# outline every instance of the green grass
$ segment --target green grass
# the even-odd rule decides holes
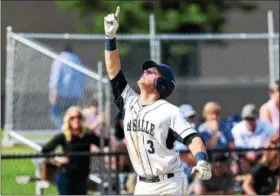
[[[35,195],[35,183],[21,184],[16,183],[16,176],[30,176],[34,177],[35,173],[35,165],[30,158],[24,159],[1,159],[1,180],[0,195]],[[16,145],[12,147],[4,147],[0,146],[1,150],[1,154],[22,154],[37,153],[33,149],[25,145]],[[57,191],[56,186],[52,185],[49,188],[44,190],[43,193],[45,195],[58,195]],[[45,135],[33,135],[35,136],[30,135],[25,138],[32,139],[45,139],[47,140],[52,137],[52,135]],[[2,130],[1,136],[2,140],[4,136],[4,131]],[[56,152],[61,152],[62,148],[58,148]],[[93,194],[93,191],[89,191],[89,194]]]
[[[43,139],[43,140],[47,141],[53,137],[53,134],[42,134],[38,135],[26,135],[25,137],[30,140],[39,140]]]
[[[35,183],[22,184],[18,184],[16,181],[16,177],[19,176],[34,176],[35,174],[35,166],[31,159],[27,158],[28,159],[2,159],[1,162],[1,189],[0,194],[3,195],[35,195]],[[1,147],[1,154],[17,154],[36,153],[34,150],[27,146],[23,145],[16,145],[12,147]],[[50,188],[44,190],[44,194],[48,194],[57,195],[56,187],[52,185]],[[3,129],[2,132],[2,139],[3,137]]]
[[[1,167],[2,172],[1,175],[2,182],[1,183],[1,194],[4,195],[8,194],[11,195],[34,195],[35,193],[35,183],[22,184],[18,184],[16,181],[16,177],[19,176],[34,176],[35,172],[35,166],[30,159],[9,159],[7,160],[2,160]],[[43,194],[57,194],[57,192],[55,186],[51,186],[51,187],[45,190]]]
[[[12,147],[2,147],[1,150],[1,154],[16,154],[23,153],[21,154],[31,153],[35,153],[35,151],[29,147],[28,146],[20,145],[16,145]]]

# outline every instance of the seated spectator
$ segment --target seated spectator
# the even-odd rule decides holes
[[[185,119],[191,124],[193,128],[196,128],[196,120],[195,122],[197,114],[197,113],[194,109],[190,104],[184,104],[180,106],[179,107],[179,108]]]
[[[175,141],[174,149],[179,152],[180,152],[180,158],[182,162],[184,167],[184,171],[187,176],[189,183],[191,183],[192,179],[191,170],[194,165],[195,167],[196,162],[193,156],[189,153],[184,153],[181,151],[186,151],[188,150],[187,146],[186,146],[180,142]],[[196,112],[191,105],[187,104],[184,104],[179,107],[179,108],[182,113],[184,117],[192,126],[194,128],[196,127],[195,120],[195,118],[197,114]]]
[[[279,89],[280,91],[279,81],[276,81],[270,86],[269,91],[270,100],[268,101],[260,107],[259,116],[260,114],[260,119],[269,121],[273,125],[275,132],[280,132],[279,123],[280,114],[279,116],[280,100],[280,96]]]
[[[123,116],[121,112],[119,112],[116,117],[115,120],[115,130],[116,146],[116,150],[120,152],[127,152],[127,150],[124,133],[123,124]],[[131,165],[132,167],[130,160],[128,156],[120,156],[119,167],[120,165],[120,170],[121,172],[126,171],[126,172],[131,171]]]
[[[256,148],[254,149],[265,147],[265,144],[267,144],[271,138],[274,133],[274,131],[272,125],[266,121],[259,120],[257,116],[257,109],[255,105],[251,104],[248,104],[243,107],[242,112],[242,116],[243,120],[235,125],[232,130],[232,132],[234,139],[236,147],[241,148]],[[261,155],[261,152],[247,152],[244,156],[245,160],[252,164],[256,162]]]
[[[229,130],[230,127],[220,119],[221,107],[218,103],[213,102],[209,102],[207,103],[206,103],[203,109],[203,116],[205,120],[205,122],[201,124],[198,128],[198,130],[202,137],[206,143],[208,149],[212,149],[234,147],[234,140],[231,133],[230,128]]]
[[[118,113],[115,119],[114,124],[115,130],[115,134],[116,140],[119,142],[117,143],[121,143],[124,138],[125,138],[124,134],[123,123],[123,116],[122,112],[118,112]]]
[[[243,182],[242,186],[246,194],[255,195],[279,195],[280,193],[280,159],[280,155],[278,150],[271,150],[269,151],[265,151],[265,152],[259,162],[252,168],[251,173],[244,176],[243,178]],[[274,138],[273,137],[269,145],[270,148],[274,148],[278,146],[279,148],[280,144],[279,139],[279,134],[276,134]]]
[[[84,124],[85,119],[80,108],[75,106],[71,106],[66,112],[63,122],[62,131],[53,137],[47,144],[43,146],[42,151],[43,153],[47,153],[53,151],[59,146],[61,146],[64,153],[90,152],[90,145],[93,144],[99,146],[99,137],[92,132],[87,129]],[[58,169],[55,176],[55,181],[57,185],[58,191],[60,195],[86,195],[88,190],[88,178],[90,170],[90,156],[74,156],[70,154],[69,156],[65,156],[58,159],[57,162]],[[107,138],[105,141],[105,145],[109,145],[109,141]]]
[[[197,177],[195,177],[192,187],[195,195],[223,195],[232,194],[233,192],[234,179],[230,169],[230,158],[228,154],[220,153],[216,153],[211,156],[212,165],[213,169],[212,178],[209,180],[205,181],[201,180]]]
[[[229,124],[231,130],[237,123],[239,123],[241,120],[242,122],[242,118],[241,115],[237,114],[235,114],[230,116],[226,119]]]
[[[92,131],[95,135],[100,136],[101,128],[105,136],[108,136],[108,131],[109,127],[107,123],[106,122],[106,117],[105,113],[99,110],[98,106],[98,102],[96,99],[92,99],[90,103],[87,107],[82,110],[82,112],[85,118],[85,124],[88,129]],[[100,150],[98,146],[94,144],[92,144],[91,147],[91,152],[99,152]],[[114,145],[114,138],[111,138],[111,145]],[[110,150],[108,148],[104,148],[104,151],[107,152]],[[103,128],[102,126],[103,124]]]
[[[133,194],[136,183],[136,180],[137,176],[133,170],[132,164],[130,160],[129,156],[125,155],[124,156],[120,156],[119,163],[120,172],[129,172],[129,175],[128,175],[125,183],[125,187],[124,187],[127,193],[132,194]],[[123,113],[119,111],[115,119],[115,137],[117,142],[116,146],[116,150],[120,152],[128,152],[125,140],[123,125]]]
[[[88,107],[84,108],[83,111],[82,111],[85,118],[85,124],[88,128],[89,130],[93,131],[96,135],[100,135],[100,126],[102,125],[106,126],[104,128],[106,134],[108,128],[106,124],[106,117],[105,113],[99,110],[98,106],[98,102],[96,99],[92,99]]]

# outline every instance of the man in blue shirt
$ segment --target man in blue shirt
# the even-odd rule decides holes
[[[69,107],[73,105],[77,105],[84,92],[85,82],[86,76],[82,73],[72,68],[68,65],[63,63],[56,58],[51,65],[51,71],[49,83],[49,100],[51,105],[50,114],[51,119],[57,128],[60,129],[63,122],[63,117],[65,112]],[[67,44],[63,52],[61,52],[60,57],[72,62],[77,65],[83,66],[79,57],[74,53],[72,48],[70,44]]]
[[[230,148],[234,148],[234,139],[231,132],[231,124],[221,119],[220,115],[221,111],[221,107],[218,103],[214,102],[209,102],[207,103],[206,103],[203,109],[203,116],[205,120],[205,122],[201,124],[198,128],[199,133],[206,143],[208,149],[213,149]]]
[[[195,160],[191,154],[190,153],[186,154],[181,152],[186,151],[188,150],[187,146],[181,143],[176,141],[174,147],[174,149],[180,153],[179,155],[181,160],[184,167],[184,172],[187,176],[188,182],[190,185],[192,181],[192,175],[191,173],[192,169],[195,165]],[[188,104],[183,104],[179,106],[179,108],[185,119],[190,123],[193,128],[196,128],[196,125],[195,120],[197,116],[197,112],[194,109],[192,105]]]

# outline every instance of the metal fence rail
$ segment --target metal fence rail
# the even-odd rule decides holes
[[[279,32],[275,32],[273,14],[272,10],[268,10],[267,15],[267,33],[232,33],[210,34],[158,34],[156,31],[156,19],[154,14],[150,14],[149,21],[149,34],[118,34],[118,40],[149,40],[150,48],[150,58],[157,62],[161,62],[162,58],[161,53],[161,42],[165,40],[257,40],[255,39],[264,40],[268,40],[269,66],[270,82],[276,81],[274,80],[279,78],[278,74],[279,68]],[[62,34],[52,33],[18,33],[25,37],[30,39],[47,40],[104,40],[104,34],[72,34],[66,33]]]
[[[128,155],[128,153],[124,152],[113,151],[111,152],[79,152],[59,153],[48,153],[44,154],[40,153],[25,153],[5,154],[1,154],[1,159],[16,159],[35,158],[45,158],[57,156],[94,156],[98,157],[107,156],[119,156]],[[210,149],[206,151],[210,154],[215,153],[224,153],[229,152],[227,153],[238,152],[247,152],[251,151],[255,152],[260,151],[264,151],[279,150],[280,153],[280,147],[276,147],[274,148],[232,148],[214,149]],[[180,153],[190,153],[190,151],[188,150],[183,150],[185,151],[180,151]]]
[[[91,165],[96,165],[91,171],[89,177],[90,181],[94,184],[101,184],[105,186],[111,186],[111,190],[107,187],[107,191],[110,190],[109,194],[121,194],[121,185],[124,173],[120,170],[120,166],[119,164],[121,156],[128,156],[128,153],[115,152],[103,153],[105,152],[96,153],[82,152],[76,153],[67,153],[53,153],[43,154],[39,153],[19,154],[1,154],[2,164],[2,184],[6,185],[12,183],[10,184],[14,184],[14,190],[8,190],[6,187],[2,192],[2,194],[12,194],[8,191],[13,191],[26,189],[30,191],[30,194],[34,194],[34,187],[38,196],[44,193],[44,190],[48,190],[51,184],[51,181],[42,180],[40,176],[40,171],[41,165],[46,159],[51,157],[68,156],[90,156],[92,161]],[[207,150],[210,156],[215,153],[241,153],[251,151],[263,151],[276,150],[280,152],[280,146],[275,148],[263,148],[255,149],[249,148],[243,149],[239,148],[235,149],[219,149]],[[110,169],[104,167],[104,165],[100,165],[99,159],[106,156],[115,157],[116,159],[116,167],[114,170]],[[107,179],[106,175],[109,175],[112,177],[107,183],[106,185],[102,182]],[[15,181],[18,183],[26,182],[25,186],[16,184]],[[106,192],[105,188],[103,188],[101,194],[107,193]],[[187,153],[190,151],[182,151],[179,153]],[[30,169],[31,162],[35,165]],[[8,174],[8,172],[13,172],[13,174]],[[31,186],[32,182],[36,184]],[[21,194],[16,192],[15,192],[15,194]],[[102,174],[107,174],[105,175],[100,175]],[[55,192],[50,192],[53,194]]]

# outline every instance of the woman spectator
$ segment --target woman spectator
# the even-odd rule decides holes
[[[252,168],[251,173],[246,175],[243,179],[244,180],[242,186],[246,194],[255,195],[279,195],[280,193],[280,186],[279,182],[280,178],[280,157],[279,150],[271,150],[269,151],[265,151],[262,157],[258,163]],[[272,138],[270,143],[269,146],[271,148],[280,147],[279,137],[279,133]]]
[[[88,176],[90,171],[90,156],[73,156],[70,152],[90,152],[90,145],[92,144],[99,145],[99,138],[92,132],[86,129],[84,116],[82,115],[82,111],[79,107],[73,106],[66,111],[64,118],[62,129],[62,132],[54,136],[47,144],[43,146],[42,152],[47,153],[52,151],[56,149],[56,147],[61,146],[64,153],[69,153],[70,155],[67,155],[57,160],[58,169],[55,176],[55,181],[57,185],[58,191],[60,195],[86,195],[87,193]],[[108,140],[105,140],[105,145],[108,145]]]
[[[270,100],[261,106],[260,111],[260,119],[269,121],[272,125],[274,128],[275,132],[279,132],[280,130],[279,125],[279,121],[280,115],[279,117],[280,101],[280,95],[279,91],[280,89],[279,85],[279,81],[275,81],[270,87],[269,92]]]
[[[234,141],[233,137],[231,133],[230,126],[221,120],[220,113],[221,115],[221,106],[217,103],[213,102],[209,102],[207,103],[206,103],[203,109],[203,116],[205,120],[205,122],[198,127],[198,130],[202,137],[206,143],[208,149],[226,148],[230,147],[233,148],[234,146]]]

